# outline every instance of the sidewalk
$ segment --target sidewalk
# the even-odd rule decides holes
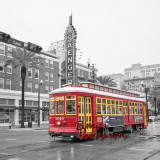
[[[32,127],[28,127],[28,125],[25,125],[25,128],[21,128],[21,126],[20,125],[12,126],[10,129],[9,126],[0,126],[0,131],[7,130],[48,130],[49,126],[49,124],[47,123],[45,124],[40,124],[40,126],[39,128],[37,124],[33,124]]]

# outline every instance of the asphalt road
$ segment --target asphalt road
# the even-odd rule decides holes
[[[128,137],[124,141],[124,137],[117,137],[116,141],[114,137],[109,137],[102,140],[99,138],[93,140],[89,140],[78,142],[73,142],[59,138],[54,139],[49,137],[47,129],[20,129],[0,130],[0,160],[106,160],[104,159],[111,160],[155,160],[160,160],[160,124],[149,124],[148,129],[140,132],[128,133]]]

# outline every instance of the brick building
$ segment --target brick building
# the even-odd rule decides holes
[[[40,120],[41,124],[44,123],[48,122],[49,93],[52,90],[60,87],[61,85],[59,69],[59,65],[60,65],[58,56],[55,54],[44,51],[41,51],[41,54],[39,54],[45,64],[45,67],[41,70],[36,69],[32,68],[28,68],[28,69],[25,82],[25,114],[24,118],[25,124],[27,126],[28,122],[32,122],[32,124],[37,124],[38,116],[37,107],[38,109],[38,97],[39,85],[41,79],[43,82],[42,86],[40,88]],[[20,125],[21,117],[21,85],[20,68],[13,69],[12,66],[10,66],[4,67],[5,61],[9,59],[13,59],[11,54],[12,48],[15,48],[15,46],[7,43],[0,42],[0,126],[8,126],[11,121],[16,125]]]

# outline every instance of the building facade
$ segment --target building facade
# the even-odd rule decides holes
[[[112,78],[117,85],[116,89],[117,88],[118,89],[122,89],[123,91],[124,87],[124,75],[120,73],[116,73],[118,74],[110,74],[105,76]]]
[[[160,86],[160,68],[160,64],[156,64],[143,66],[142,65],[138,63],[139,64],[133,64],[132,67],[124,69],[124,72],[125,76],[124,80],[127,90],[131,90],[137,92],[139,92],[140,96],[145,98],[145,92],[144,94],[145,88],[145,87],[149,89],[148,92],[148,96],[150,96],[150,92],[153,88],[157,87],[156,88]],[[151,110],[154,110],[154,106],[148,101],[148,107],[150,114],[149,112],[150,116],[153,111]]]
[[[143,91],[142,83],[146,85],[146,86],[150,88],[151,87],[153,87],[155,80],[155,75],[156,73],[160,73],[160,64],[149,65],[143,66],[142,65],[138,63],[139,64],[133,64],[132,67],[124,69],[125,79],[124,78],[127,88],[129,89],[141,91]]]
[[[54,54],[45,51],[41,51],[41,54],[36,54],[42,58],[43,63],[45,63],[45,67],[41,70],[33,68],[28,68],[26,77],[25,82],[25,111],[24,120],[26,126],[30,121],[33,124],[37,124],[38,118],[38,98],[39,86],[40,88],[40,123],[48,123],[49,100],[49,92],[54,89],[61,87],[59,64],[60,65],[58,56]],[[0,126],[8,126],[10,121],[15,125],[20,125],[21,119],[21,107],[22,103],[21,98],[21,89],[22,85],[20,73],[20,67],[15,69],[11,66],[4,67],[4,65],[7,60],[12,58],[12,53],[11,55],[12,50],[16,46],[6,43],[0,42]],[[40,85],[40,80],[44,81],[42,85]]]
[[[80,82],[93,82],[95,83],[96,81],[97,69],[92,66],[91,66],[87,64],[86,65],[84,64],[78,63],[78,60],[76,59],[75,67],[76,69],[75,73],[76,75],[76,81],[75,79],[76,83],[74,84],[79,85]],[[64,86],[62,85],[66,84],[66,61],[65,63],[66,57],[66,52],[64,42],[64,40],[62,40],[55,42],[51,43],[51,44],[48,50],[49,52],[54,53],[60,58],[59,60],[61,68],[61,85]]]

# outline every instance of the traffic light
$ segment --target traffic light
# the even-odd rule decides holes
[[[3,42],[8,43],[8,40],[12,37],[10,35],[3,32],[0,32],[0,41]]]
[[[40,53],[42,49],[43,48],[39,46],[32,43],[28,42],[27,48],[28,50],[33,52]]]

